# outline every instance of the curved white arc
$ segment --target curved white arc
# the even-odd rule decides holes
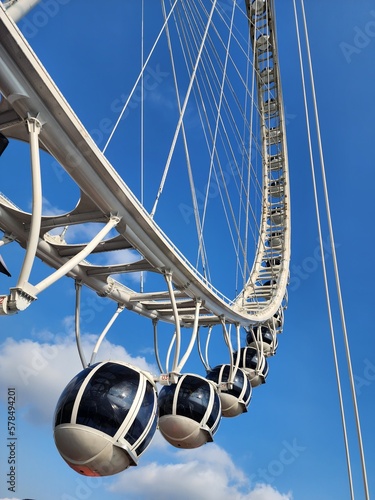
[[[239,368],[240,359],[240,355],[237,355],[235,364],[233,366],[233,351],[231,351],[231,375],[229,379],[228,377],[228,382],[233,383]],[[240,333],[240,325],[236,324],[235,326],[236,330],[237,351],[239,353],[241,348]]]
[[[76,293],[75,316],[75,336],[78,352],[81,362],[83,369],[87,368],[88,366],[81,342],[80,319],[80,314],[81,296],[82,284],[76,280],[75,286],[76,284]]]
[[[158,325],[158,321],[157,319],[153,319],[153,330],[154,348],[155,356],[158,367],[161,374],[163,373],[163,369],[161,363],[159,352],[158,337],[158,331],[157,329]]]
[[[273,80],[265,83],[260,72],[259,62],[256,55],[256,70],[259,105],[261,111],[261,126],[263,157],[263,203],[260,230],[255,260],[246,286],[235,302],[237,310],[256,310],[254,317],[264,316],[261,312],[262,308],[271,317],[282,303],[288,282],[290,254],[290,194],[286,136],[284,113],[277,53],[277,45],[274,22],[273,23],[274,9],[273,1],[269,1],[264,15],[259,16],[263,23],[268,22],[262,29],[269,34],[271,51],[268,59],[272,59],[272,64],[267,67],[273,71]],[[266,124],[266,112],[263,94],[271,95],[270,87],[276,94],[276,105],[279,122],[280,138],[279,144],[282,156],[281,167],[282,172],[279,177],[283,183],[283,201],[279,203],[283,205],[282,238],[282,244],[279,251],[275,251],[271,248],[266,248],[266,242],[272,233],[272,228],[268,225],[271,203],[268,198],[272,181],[269,149],[271,142],[269,138],[270,131]],[[263,293],[262,286],[258,286],[257,282],[264,281],[266,273],[262,265],[266,260],[277,257],[280,261],[279,269],[269,273],[269,280],[276,280],[275,287],[270,286],[270,290]],[[254,26],[259,20],[255,15],[251,25],[251,33],[255,32]],[[257,40],[254,33],[251,40]],[[253,299],[253,303],[248,303],[248,299]],[[253,50],[257,50],[257,41]],[[258,295],[262,300],[257,302]]]
[[[124,310],[124,306],[118,306],[118,307],[113,315],[103,330],[98,339],[94,347],[90,360],[89,365],[92,365],[95,361],[97,353],[106,335],[113,324],[118,317],[120,313]]]
[[[112,216],[105,226],[101,229],[91,242],[86,245],[86,247],[69,260],[65,262],[62,266],[49,276],[37,284],[35,288],[38,293],[42,291],[63,276],[68,273],[86,257],[110,231],[114,227],[118,224],[119,220],[118,216]]]
[[[166,369],[166,372],[169,372],[169,364],[170,358],[174,343],[175,343],[176,339],[176,332],[174,332],[170,343],[167,352],[165,365]],[[172,371],[173,373],[173,370]]]
[[[227,321],[247,326],[254,322],[265,321],[276,312],[284,294],[278,292],[264,308],[253,311],[235,307],[232,301],[220,294],[184,257],[149,216],[130,190],[97,147],[50,78],[16,27],[0,9],[0,90],[21,118],[25,118],[28,112],[40,113],[45,124],[41,133],[40,140],[103,214],[116,213],[123,219],[117,230],[160,272],[168,268],[172,272],[175,285],[185,291],[188,296],[201,298],[205,308],[211,312],[212,316],[203,319],[207,324],[219,322],[218,318],[224,314]],[[94,289],[123,304],[129,304],[133,291],[116,283],[113,287],[102,281],[90,278],[78,267],[69,271],[69,275],[90,284],[94,284]],[[38,256],[44,257],[56,268],[60,267],[62,262],[46,241],[39,241]],[[140,304],[131,304],[133,309],[149,317],[157,317],[157,312],[149,312]],[[19,226],[16,220],[10,220],[7,214],[4,218],[11,225]],[[280,288],[285,284],[288,280],[282,278]],[[22,235],[19,230],[17,240],[22,241]]]
[[[29,279],[37,249],[41,224],[42,208],[42,186],[40,162],[39,151],[39,135],[42,125],[36,117],[28,116],[27,123],[30,141],[31,172],[32,176],[32,211],[29,238],[27,244],[25,256],[16,287],[21,288]]]
[[[196,341],[198,332],[199,324],[199,310],[201,306],[201,301],[197,300],[196,304],[196,308],[194,316],[194,321],[193,328],[190,341],[188,346],[176,369],[176,373],[180,373],[183,367],[187,361],[191,353]]]
[[[179,314],[174,294],[172,282],[172,277],[171,273],[166,273],[165,276],[172,306],[174,318],[175,326],[175,335],[176,343],[175,352],[172,365],[172,372],[177,374],[177,368],[179,360],[180,355],[181,343],[181,328]]]

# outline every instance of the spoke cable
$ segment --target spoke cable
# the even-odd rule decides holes
[[[335,246],[335,242],[331,217],[330,206],[325,170],[325,166],[320,129],[320,123],[316,96],[314,76],[310,48],[309,38],[304,5],[304,1],[301,0],[302,15],[308,62],[314,109],[315,124],[317,132],[317,139],[322,178],[323,189],[330,242],[330,246],[332,255],[337,296],[338,300],[340,316],[346,356],[348,373],[349,377],[357,434],[361,463],[364,490],[366,500],[370,498],[369,494],[366,469],[359,415],[351,359],[347,330],[344,310],[338,266]],[[349,473],[352,499],[354,498],[353,493],[351,476]],[[324,251],[320,235],[321,252],[323,256]],[[350,461],[347,468],[350,470]],[[327,301],[330,302],[329,295]],[[346,456],[349,458],[348,451]],[[326,288],[326,294],[328,289]]]
[[[208,19],[205,31],[197,57],[193,71],[192,77],[191,77],[185,97],[184,101],[174,135],[165,167],[162,178],[156,198],[154,205],[150,214],[151,218],[153,218],[156,210],[161,193],[162,193],[170,165],[181,127],[193,85],[195,78],[196,73],[201,59],[201,55],[203,50],[209,27],[210,27],[212,17],[214,13],[217,1],[218,0],[214,0],[212,6],[209,18]]]
[[[175,1],[170,11],[164,24],[160,30],[150,51],[146,59],[143,64],[141,71],[138,76],[128,97],[116,121],[107,141],[102,151],[104,154],[119,124],[136,89],[138,85],[152,55],[164,31],[169,19],[173,12],[175,7],[179,0],[175,0]]]

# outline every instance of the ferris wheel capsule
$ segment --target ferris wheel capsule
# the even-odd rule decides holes
[[[278,258],[268,258],[264,263],[266,267],[270,268],[274,268],[278,266],[280,266],[281,262],[282,261]]]
[[[246,341],[248,346],[256,348],[260,341],[262,344],[263,354],[267,357],[275,354],[278,346],[278,342],[276,334],[270,327],[263,325],[256,325],[249,330],[247,334]]]
[[[275,225],[281,225],[283,221],[284,217],[282,208],[280,207],[276,207],[271,210],[269,218],[271,223]]]
[[[251,4],[251,8],[254,14],[258,16],[264,13],[266,8],[266,4],[265,0],[254,0]]]
[[[264,102],[265,113],[270,116],[276,114],[278,110],[278,103],[276,99],[275,98],[271,98]]]
[[[275,231],[271,233],[269,238],[267,241],[267,246],[271,247],[272,248],[276,248],[281,246],[283,242],[283,232],[281,231]]]
[[[283,159],[282,155],[278,154],[276,155],[271,155],[269,158],[269,166],[272,171],[278,171],[278,170],[282,169]]]
[[[277,333],[281,333],[283,326],[284,320],[283,309],[281,306],[279,309],[268,322],[268,323],[273,330]]]
[[[220,399],[214,384],[201,376],[190,374],[183,374],[175,384],[164,386],[161,390],[158,397],[159,419],[159,429],[164,438],[175,447],[188,449],[193,448],[197,448],[208,442],[212,442],[215,433],[219,425],[221,416],[221,406]]]
[[[273,67],[267,67],[260,71],[260,80],[263,85],[267,85],[268,86],[273,83],[274,83],[275,79],[275,72]]]
[[[58,451],[71,468],[81,474],[89,476],[105,476],[119,473],[132,465],[136,465],[139,457],[149,445],[157,426],[157,396],[155,383],[149,374],[123,362],[107,362],[98,363],[85,369],[72,379],[63,392],[57,404],[54,421],[54,438]]]
[[[222,417],[234,417],[246,412],[250,402],[252,394],[252,387],[245,373],[242,369],[238,368],[229,388],[220,387],[220,385],[226,385],[230,377],[230,364],[217,366],[208,372],[207,379],[212,381],[219,385],[219,395],[221,402]]]
[[[235,362],[237,361],[237,356],[240,356],[239,366],[246,374],[250,382],[252,387],[256,387],[264,383],[265,383],[269,368],[265,356],[254,347],[247,346],[247,347],[242,348],[234,354]]]
[[[281,139],[281,135],[282,135],[281,131],[279,127],[271,127],[270,129],[266,129],[266,135],[267,141],[269,145],[274,145],[280,143]]]
[[[276,179],[270,183],[269,192],[271,197],[275,199],[283,198],[284,194],[284,184],[283,179]],[[275,132],[273,136],[277,135]]]
[[[259,35],[256,41],[256,47],[259,52],[264,52],[268,51],[271,47],[270,39],[269,35],[265,34],[260,34],[262,35]]]

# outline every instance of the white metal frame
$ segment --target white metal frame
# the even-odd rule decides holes
[[[1,214],[0,226],[6,237],[29,247],[26,264],[16,287],[0,297],[0,314],[8,314],[24,310],[39,293],[65,274],[72,277],[121,305],[150,318],[188,326],[193,324],[198,299],[201,303],[199,310],[198,325],[220,324],[222,320],[247,327],[252,324],[267,321],[276,313],[284,299],[287,285],[290,250],[290,216],[288,173],[286,155],[285,127],[278,65],[272,1],[264,2],[264,10],[251,8],[250,0],[246,0],[251,33],[269,33],[268,56],[269,65],[266,69],[272,73],[272,89],[266,86],[262,74],[261,52],[255,45],[258,89],[263,122],[262,128],[264,156],[264,201],[261,230],[255,263],[246,287],[234,302],[224,296],[191,265],[155,223],[92,140],[47,73],[4,8],[0,4],[0,91],[5,98],[0,103],[0,129],[6,136],[25,140],[23,129],[25,121],[31,123],[34,116],[42,126],[30,132],[34,162],[37,155],[35,148],[37,131],[39,146],[48,151],[70,175],[81,190],[81,200],[72,212],[53,218],[40,216],[37,208],[31,215],[21,211],[5,197],[0,195]],[[168,290],[148,294],[138,293],[115,281],[110,274],[119,271],[119,266],[102,268],[90,265],[83,260],[100,245],[121,244],[114,238],[110,243],[102,240],[113,226],[118,232],[125,248],[136,248],[142,257],[134,264],[120,266],[121,272],[150,270],[167,276]],[[86,248],[78,250],[71,245],[61,245],[48,233],[48,229],[89,221],[105,221],[106,225]],[[271,183],[275,181],[270,153],[276,143],[281,155],[278,178],[283,180],[282,208],[283,216],[282,224],[277,226],[282,242],[277,248],[265,245],[275,231],[275,225],[269,223],[272,204],[270,192]],[[36,286],[28,284],[29,260],[34,255],[58,270]],[[275,106],[278,123],[277,138],[270,138],[264,96],[273,94],[277,97]],[[264,263],[276,257],[280,258],[280,264],[265,269]],[[30,227],[28,235],[24,227]],[[65,258],[70,251],[71,259]]]

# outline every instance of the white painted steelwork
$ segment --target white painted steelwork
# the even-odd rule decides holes
[[[41,217],[36,256],[53,268],[65,270],[65,274],[121,305],[147,317],[173,323],[177,321],[183,326],[191,326],[197,313],[199,326],[227,322],[245,326],[269,320],[278,312],[286,297],[290,252],[290,204],[284,115],[277,55],[273,1],[251,3],[246,0],[251,37],[255,40],[255,57],[263,150],[263,195],[261,225],[255,261],[246,286],[234,301],[226,297],[195,269],[161,230],[98,148],[68,104],[4,8],[0,7],[0,91],[3,96],[0,106],[0,130],[7,137],[28,141],[25,125],[30,117],[36,117],[41,125],[39,133],[39,145],[56,159],[80,188],[81,197],[76,209],[63,215],[50,217]],[[24,247],[28,246],[33,224],[32,215],[20,210],[4,196],[0,194],[0,227],[4,234],[3,242],[16,241]],[[101,232],[85,250],[83,245],[69,245],[48,233],[51,229],[86,222],[105,222],[115,226],[119,236],[103,242]],[[113,279],[110,275],[121,272],[135,272],[150,271],[172,277],[173,287],[153,293],[138,293]],[[0,314],[13,314],[27,307],[54,279],[50,277],[35,285],[21,279],[15,287],[1,297]],[[138,262],[113,266],[94,266],[84,260],[89,252],[96,252],[115,249],[135,249],[142,255]],[[277,232],[277,241],[272,239]],[[282,189],[276,188],[282,182]],[[195,307],[198,300],[201,307]]]

